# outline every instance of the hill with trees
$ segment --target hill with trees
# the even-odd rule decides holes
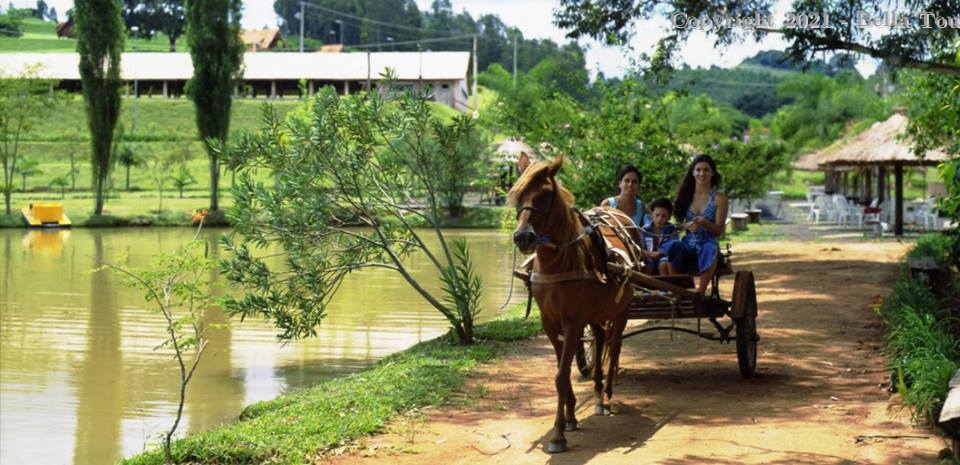
[[[761,51],[732,68],[692,68],[685,66],[675,71],[664,89],[697,95],[706,94],[715,102],[728,105],[752,117],[758,118],[774,113],[781,107],[792,102],[792,97],[788,95],[778,95],[777,90],[780,84],[789,77],[801,73],[835,76],[844,72],[855,72],[854,63],[848,55],[838,55],[826,62],[820,59],[805,63],[797,63],[782,51],[772,50]]]

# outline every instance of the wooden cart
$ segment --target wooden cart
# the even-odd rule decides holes
[[[731,251],[728,246],[711,284],[709,297],[702,297],[695,291],[694,277],[689,275],[654,276],[631,270],[625,270],[618,262],[606,265],[612,273],[625,275],[634,289],[634,296],[628,309],[628,318],[647,320],[652,323],[624,334],[624,338],[651,331],[665,330],[690,333],[702,338],[727,343],[735,341],[738,364],[741,375],[746,379],[755,375],[758,340],[756,288],[753,273],[749,271],[733,271],[730,262]],[[594,365],[593,335],[586,326],[576,356],[579,371],[585,376],[590,376]],[[720,295],[719,283],[722,277],[734,275],[734,284],[731,296],[727,300]],[[674,319],[697,319],[697,330],[674,326]],[[522,271],[516,271],[515,276],[529,283],[529,275]],[[701,324],[705,320],[711,324],[710,329],[704,329]]]

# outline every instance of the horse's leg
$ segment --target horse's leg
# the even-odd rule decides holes
[[[604,325],[592,323],[590,325],[594,338],[594,365],[593,370],[594,392],[596,404],[595,411],[595,415],[604,415],[603,382],[603,354],[606,341]]]
[[[582,329],[582,324],[574,324],[567,322],[563,325],[563,332],[562,351],[559,358],[558,367],[555,383],[558,396],[557,412],[552,433],[545,447],[547,453],[558,453],[568,451],[567,444],[564,434],[565,430],[576,430],[578,423],[575,416],[576,399],[573,393],[571,381],[571,365],[577,347],[579,343],[579,336]]]
[[[610,348],[609,356],[610,358],[607,377],[606,390],[607,398],[612,403],[613,387],[619,367],[619,358],[622,345],[622,335],[626,325],[627,319],[625,314],[611,321],[609,338]]]
[[[565,359],[560,361],[566,372],[563,378],[566,386],[565,405],[565,431],[574,431],[578,430],[578,421],[576,418],[576,399],[570,379],[571,373],[571,365],[575,356],[576,351],[580,346],[580,335],[582,334],[584,325],[581,323],[573,324],[569,323],[564,328],[564,347],[563,347]]]
[[[564,398],[566,394],[557,381],[562,370],[562,356],[564,343],[562,339],[561,326],[558,322],[549,321],[543,317],[542,313],[541,320],[544,330],[554,350],[557,363],[557,377],[555,381],[557,398],[556,414],[553,428],[550,434],[549,439],[545,447],[546,452],[551,453],[565,452],[567,449],[564,434],[565,427],[563,414],[564,408]]]

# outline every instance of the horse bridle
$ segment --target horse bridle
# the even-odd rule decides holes
[[[593,227],[586,227],[583,232],[573,239],[565,243],[559,245],[551,242],[550,237],[545,234],[539,236],[537,244],[547,246],[554,249],[562,249],[580,241],[585,237],[593,233]],[[544,215],[548,219],[554,205],[557,193],[557,187],[555,179],[552,176],[548,178],[553,187],[552,194]],[[531,205],[526,205],[517,209],[517,220],[524,211],[529,211],[532,213],[537,213],[541,210]]]
[[[555,179],[552,176],[548,177],[553,188],[551,192],[551,197],[545,212],[545,218],[549,218],[549,215],[553,207],[557,190],[556,185]],[[531,213],[536,213],[540,211],[539,209],[531,205],[525,205],[525,206],[518,208],[516,217],[519,221],[519,216],[525,211],[531,211]]]

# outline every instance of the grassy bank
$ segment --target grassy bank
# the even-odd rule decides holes
[[[192,212],[206,208],[209,204],[209,193],[190,189],[181,199],[176,192],[165,191],[161,206],[159,191],[115,192],[105,201],[104,216],[93,216],[94,199],[90,193],[69,193],[63,198],[57,193],[15,193],[12,198],[12,215],[6,215],[0,207],[0,228],[19,228],[24,227],[19,209],[35,202],[59,202],[63,204],[65,214],[69,217],[75,227],[142,226],[193,226]],[[506,208],[484,205],[465,206],[461,216],[444,221],[444,228],[500,228],[500,221]],[[208,216],[206,225],[217,226],[229,226],[229,219],[225,216],[233,202],[228,189],[222,189],[220,199],[221,215]]]
[[[475,329],[479,343],[472,346],[452,346],[445,337],[426,342],[386,358],[369,370],[345,378],[334,380],[269,401],[256,403],[246,408],[235,423],[175,441],[172,448],[176,463],[231,464],[257,464],[266,463],[289,464],[313,463],[325,450],[355,442],[358,438],[377,432],[396,416],[421,407],[448,403],[478,365],[495,359],[508,351],[513,342],[536,335],[540,329],[539,319],[522,320],[523,306],[516,306],[499,320],[480,325]],[[163,450],[154,450],[122,461],[128,465],[164,464]]]
[[[884,322],[887,330],[887,349],[889,353],[893,382],[915,421],[929,425],[934,424],[948,392],[948,383],[960,364],[960,326],[956,326],[960,312],[960,280],[957,275],[950,271],[946,262],[946,248],[948,244],[945,236],[932,234],[921,237],[915,247],[908,253],[908,257],[930,256],[934,258],[944,271],[936,283],[930,283],[912,278],[906,264],[902,264],[902,273],[893,291],[878,307],[878,311]]]

